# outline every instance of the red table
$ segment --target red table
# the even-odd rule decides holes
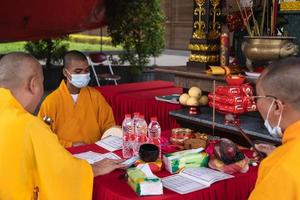
[[[139,112],[145,115],[145,119],[149,124],[151,116],[156,116],[161,126],[162,130],[167,130],[173,128],[179,127],[175,119],[169,117],[169,112],[175,110],[181,109],[181,106],[178,104],[173,104],[166,102],[159,101],[155,100],[155,96],[158,96],[174,94],[179,94],[183,93],[182,88],[176,87],[167,88],[151,90],[141,92],[137,92],[125,93],[117,95],[115,99],[116,103],[114,113],[117,124],[121,124],[124,118],[124,115],[128,113],[131,114],[135,112]]]
[[[114,99],[116,95],[123,93],[135,92],[140,91],[144,91],[162,88],[174,87],[174,83],[173,82],[157,80],[158,81],[151,81],[134,83],[122,84],[116,85],[118,86],[113,85],[97,87],[94,88],[96,89],[102,93],[102,94],[106,99],[109,104],[113,107],[114,105]]]
[[[218,182],[213,184],[208,188],[183,195],[178,194],[165,188],[164,189],[164,195],[160,196],[154,196],[140,197],[132,190],[123,177],[124,172],[120,170],[117,170],[107,175],[95,177],[94,179],[93,194],[93,200],[130,200],[134,199],[155,200],[192,200],[196,199],[207,200],[246,200],[254,187],[257,175],[257,167],[250,167],[250,169],[247,173],[243,174],[234,174],[235,178],[230,179]],[[107,151],[94,144],[93,145],[89,145],[70,148],[69,151],[72,153],[78,153],[88,151],[92,151],[101,153],[105,153]],[[169,175],[168,171],[163,171],[157,174],[159,177],[163,177]],[[114,152],[120,156],[120,150],[119,152]],[[168,130],[165,134],[170,134]]]

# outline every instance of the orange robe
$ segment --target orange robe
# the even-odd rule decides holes
[[[83,142],[87,144],[93,143],[101,139],[101,137],[105,131],[115,125],[115,121],[111,108],[102,95],[96,90],[90,87],[86,87],[81,89],[76,103],[75,104],[64,81],[62,81],[58,89],[46,97],[42,104],[38,115],[41,119],[46,116],[51,118],[52,122],[50,126],[52,131],[56,133],[62,145],[69,148],[75,142]]]
[[[38,118],[28,113],[11,94],[9,90],[0,88],[0,125],[1,129],[0,134],[0,200],[29,200],[34,199],[34,192],[36,187],[39,190],[38,195],[38,200],[86,200],[91,199],[92,195],[93,179],[93,174],[91,166],[85,161],[75,158],[60,145],[56,135],[52,133],[48,126]]]
[[[259,167],[258,179],[257,179],[255,187],[249,198],[251,200],[295,200],[300,199],[300,121],[297,122],[288,127],[283,134],[282,145],[274,150],[267,158],[263,160]]]

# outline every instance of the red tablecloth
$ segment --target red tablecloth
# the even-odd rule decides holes
[[[234,174],[235,178],[230,179],[218,182],[213,184],[208,188],[190,193],[189,194],[181,195],[164,188],[164,194],[161,196],[156,196],[140,197],[132,190],[123,177],[124,172],[120,170],[117,170],[107,175],[95,177],[94,179],[93,194],[93,200],[130,200],[134,199],[157,200],[194,200],[198,199],[205,200],[246,200],[254,187],[257,175],[257,167],[250,167],[250,169],[247,173],[243,174]],[[77,147],[70,148],[69,150],[72,154],[88,151],[92,151],[101,153],[105,153],[107,151],[94,144],[92,145],[88,145]],[[169,175],[168,171],[163,171],[157,174],[160,177],[164,177]],[[119,152],[114,152],[120,156],[120,150]]]
[[[171,87],[169,88],[158,89],[139,92],[134,92],[121,94],[117,95],[115,101],[117,102],[115,106],[115,113],[114,113],[117,124],[121,124],[124,118],[124,115],[128,113],[131,114],[135,112],[139,112],[145,115],[145,119],[149,124],[151,116],[155,116],[157,117],[163,131],[164,130],[179,127],[174,118],[169,118],[169,112],[175,110],[182,108],[179,104],[173,104],[166,102],[159,101],[155,100],[155,96],[158,96],[174,94],[182,94],[182,88],[176,87]]]
[[[112,106],[114,106],[114,98],[117,94],[133,92],[141,91],[145,91],[150,90],[162,88],[174,87],[174,83],[173,82],[158,80],[156,81],[151,81],[134,83],[122,84],[116,85],[118,86],[112,85],[107,86],[95,87],[95,88],[102,93],[102,94],[106,99],[108,103]]]

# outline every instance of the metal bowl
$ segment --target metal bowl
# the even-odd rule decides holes
[[[252,66],[252,62],[259,61],[270,61],[291,56],[297,55],[298,51],[298,47],[299,46],[294,43],[295,37],[272,36],[246,36],[244,37],[244,41],[242,44],[242,50],[247,59],[247,63],[246,63],[248,68]]]

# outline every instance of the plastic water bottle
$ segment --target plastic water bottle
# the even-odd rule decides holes
[[[140,114],[139,112],[135,112],[134,111],[132,120],[133,126],[133,131],[131,133],[130,137],[131,147],[133,150],[134,152],[135,150],[135,145],[136,141],[135,143],[136,138],[135,129],[136,124],[139,119]]]
[[[139,112],[134,112],[133,115],[133,119],[134,127],[136,123],[139,118],[140,114]]]
[[[123,141],[122,152],[123,158],[129,158],[133,156],[132,146],[131,143],[130,138],[133,133],[134,126],[133,125],[133,121],[130,114],[126,114],[124,119],[122,123]]]
[[[159,158],[161,158],[161,138],[161,129],[160,125],[157,120],[157,117],[151,117],[151,121],[148,127],[148,139],[150,144],[153,144],[158,146],[159,150]]]
[[[140,115],[138,120],[137,121],[135,125],[135,138],[134,151],[134,155],[138,155],[139,153],[139,149],[142,144],[147,143],[147,127],[148,127],[146,122],[144,118],[144,115]]]

